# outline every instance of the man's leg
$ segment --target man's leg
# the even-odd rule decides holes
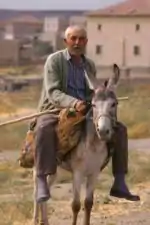
[[[55,129],[57,123],[57,119],[53,118],[51,115],[47,114],[42,116],[38,118],[35,130],[35,164],[37,180],[37,201],[39,202],[48,200],[50,197],[50,195],[47,183],[47,175],[54,174],[56,173],[57,165],[56,157],[57,147],[57,138],[56,134]]]
[[[129,190],[125,181],[125,175],[127,174],[128,170],[128,141],[127,128],[122,123],[118,122],[117,125],[115,136],[114,148],[114,152],[112,158],[112,167],[114,178],[114,183],[111,189],[110,194],[111,195],[117,197],[125,198],[132,201],[136,201],[140,200],[139,196],[135,195],[132,195]]]

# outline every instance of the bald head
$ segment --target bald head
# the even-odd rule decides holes
[[[87,34],[86,30],[83,27],[76,25],[72,26],[70,26],[66,29],[65,34],[64,40],[67,47],[70,53],[71,54],[80,56],[78,55],[80,55],[84,54],[86,45],[87,43]]]
[[[67,39],[68,37],[69,36],[73,33],[75,32],[80,33],[84,36],[87,37],[87,33],[85,29],[81,26],[77,25],[72,25],[74,26],[69,26],[65,31],[65,33],[64,38]]]

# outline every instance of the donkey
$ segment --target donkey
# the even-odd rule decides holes
[[[95,187],[96,182],[99,174],[108,158],[107,141],[111,140],[113,133],[113,125],[116,113],[117,107],[117,100],[114,93],[114,86],[118,83],[120,71],[118,66],[114,63],[113,70],[113,76],[106,82],[101,87],[97,88],[94,81],[90,81],[94,88],[91,109],[88,113],[86,119],[85,129],[82,137],[77,147],[73,149],[70,153],[69,157],[62,163],[61,167],[71,172],[73,178],[72,182],[73,186],[73,195],[72,206],[73,218],[72,225],[77,225],[77,219],[81,206],[80,198],[81,186],[85,177],[86,183],[86,194],[84,202],[84,214],[83,225],[90,225],[90,220],[91,212],[93,204],[93,198]],[[34,215],[33,224],[37,225],[39,221],[39,213],[41,213],[40,225],[49,225],[47,213],[47,207],[46,202],[37,203],[35,199],[34,204]],[[48,178],[49,182],[49,188],[51,188],[56,176],[51,176]],[[34,193],[36,197],[36,171],[34,168]]]

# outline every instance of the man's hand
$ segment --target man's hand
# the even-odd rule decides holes
[[[75,105],[75,109],[79,112],[84,112],[86,109],[86,103],[84,101],[78,100]]]

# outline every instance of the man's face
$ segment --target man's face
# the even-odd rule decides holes
[[[87,39],[86,34],[84,30],[78,30],[72,29],[74,30],[71,30],[68,36],[65,40],[66,45],[70,53],[74,55],[79,55],[84,54],[86,45],[88,40]]]

